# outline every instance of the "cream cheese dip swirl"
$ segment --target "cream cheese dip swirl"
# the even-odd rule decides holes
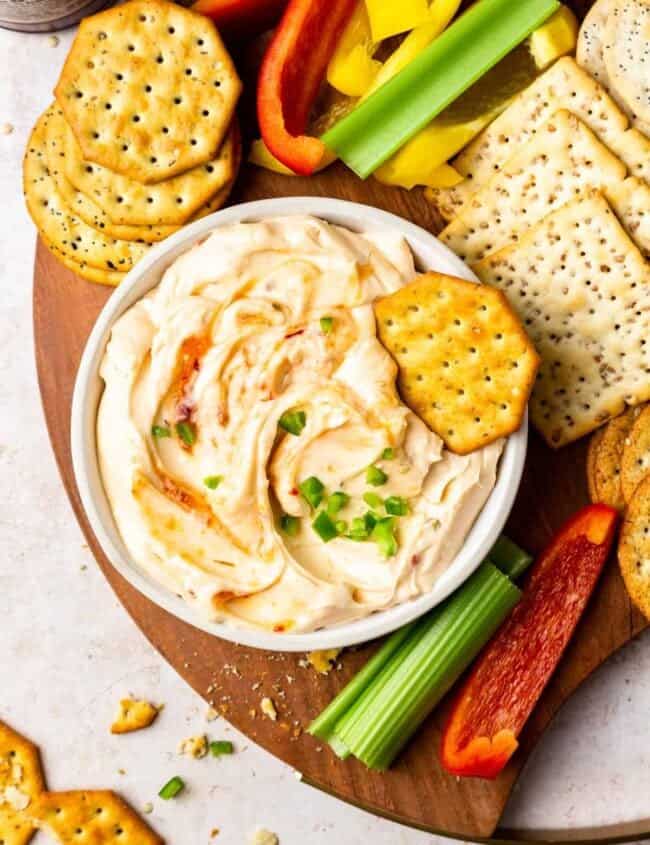
[[[132,557],[147,573],[212,619],[277,631],[304,632],[360,618],[427,592],[455,556],[494,485],[502,441],[461,457],[447,451],[438,437],[402,403],[396,389],[396,365],[376,336],[372,300],[400,288],[417,274],[405,239],[384,230],[359,234],[306,216],[223,226],[176,260],[165,272],[159,285],[116,321],[101,367],[105,387],[98,412],[97,441],[103,480],[117,526]]]

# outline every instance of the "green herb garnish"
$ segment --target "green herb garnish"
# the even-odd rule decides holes
[[[383,557],[388,558],[393,556],[397,553],[398,547],[397,541],[394,534],[394,517],[386,517],[377,521],[372,530],[371,538],[377,545]]]
[[[363,499],[365,503],[369,505],[369,507],[377,509],[383,507],[383,501],[381,497],[377,494],[372,492],[368,492],[363,495]]]
[[[176,423],[176,432],[179,438],[188,446],[192,446],[196,441],[196,428],[194,424],[186,421]]]
[[[312,476],[303,481],[299,486],[299,490],[305,500],[315,509],[319,506],[324,496],[325,487],[320,480],[314,476]]]
[[[304,411],[286,411],[280,418],[278,422],[279,427],[291,434],[296,436],[300,435],[306,424],[306,415]]]
[[[348,504],[350,496],[342,491],[337,491],[330,496],[327,503],[327,512],[331,517],[336,515]]]
[[[163,438],[171,436],[171,432],[169,428],[165,426],[152,425],[151,430],[151,435],[156,438]]]
[[[387,514],[398,516],[403,516],[409,514],[409,507],[408,502],[404,498],[396,496],[391,496],[385,500],[384,504]]]
[[[319,513],[312,523],[313,530],[320,536],[324,543],[326,543],[335,538],[338,534],[337,529],[335,524],[325,511],[320,511]]]
[[[223,480],[223,475],[211,475],[213,476],[208,476],[203,479],[203,482],[205,486],[212,490],[214,490],[220,485]]]
[[[334,319],[330,316],[320,317],[320,327],[322,332],[327,335],[332,331]]]
[[[218,757],[224,755],[228,755],[234,753],[234,747],[232,741],[222,740],[214,741],[209,743],[209,749],[212,756]]]
[[[382,460],[393,460],[395,456],[393,447],[388,447],[383,450],[381,457]]]
[[[158,794],[162,798],[165,800],[169,800],[174,798],[180,794],[185,788],[185,782],[178,776],[174,776],[162,787]]]
[[[288,514],[283,514],[280,519],[280,524],[281,530],[289,536],[294,537],[298,534],[300,526],[300,522],[299,518]]]
[[[373,486],[380,486],[386,483],[388,479],[388,475],[381,469],[374,465],[370,465],[366,471],[366,482]]]

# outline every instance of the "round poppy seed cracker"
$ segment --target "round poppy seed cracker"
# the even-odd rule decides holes
[[[621,481],[621,466],[624,447],[634,423],[640,412],[640,408],[628,408],[624,413],[614,418],[605,426],[596,455],[593,471],[595,492],[597,497],[595,501],[601,502],[622,511],[625,506]]]
[[[86,281],[115,287],[125,278],[126,273],[122,272],[92,267],[85,263],[75,261],[66,254],[61,252],[44,240],[45,245],[56,258],[60,262],[67,268]]]
[[[122,225],[182,225],[203,205],[234,178],[235,129],[232,128],[214,160],[155,185],[145,185],[126,176],[115,173],[105,167],[85,161],[70,126],[66,127],[64,168],[66,177],[76,189],[92,199],[109,217],[113,222]]]
[[[622,530],[618,550],[618,555],[621,572],[628,592],[632,600],[646,617],[650,619],[650,476],[646,476],[636,489],[627,511]]]
[[[650,405],[646,405],[636,419],[624,445],[621,466],[621,482],[623,498],[628,505],[633,498],[637,487],[644,478],[650,474]]]
[[[586,464],[587,480],[589,496],[592,503],[598,502],[599,500],[595,482],[595,468],[598,450],[604,434],[604,428],[600,428],[594,432],[590,439],[588,448]]]
[[[650,0],[618,0],[611,9],[604,28],[603,43],[604,62],[612,86],[627,104],[628,108],[646,124],[650,123],[650,46],[647,33],[650,26]]]
[[[26,202],[29,213],[47,244],[56,254],[64,254],[72,261],[105,270],[125,272],[131,269],[148,251],[150,245],[110,238],[83,222],[67,205],[59,193],[47,165],[46,157],[47,127],[53,109],[48,109],[39,119],[31,134],[25,155],[23,169],[23,184]]]
[[[374,303],[379,338],[399,365],[398,386],[405,403],[456,453],[465,454],[516,431],[521,424],[539,363],[539,358],[524,329],[502,293],[495,288],[432,272],[421,275],[413,282]]]
[[[113,238],[150,243],[158,242],[177,231],[178,226],[133,226],[113,223],[109,216],[91,199],[72,185],[65,175],[65,137],[67,129],[63,113],[59,107],[55,105],[48,123],[46,160],[50,173],[63,200],[85,223]]]
[[[143,183],[155,183],[214,159],[232,120],[242,84],[212,20],[166,0],[132,0],[82,20],[55,90],[55,95],[80,145],[84,158]]]

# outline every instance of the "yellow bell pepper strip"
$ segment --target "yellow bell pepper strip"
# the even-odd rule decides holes
[[[377,45],[372,39],[369,20],[364,0],[359,0],[350,20],[330,61],[327,72],[327,82],[343,94],[354,97],[360,97],[367,91],[382,66],[381,62],[374,59],[373,54]]]
[[[365,98],[375,91],[403,69],[412,61],[439,35],[444,31],[458,10],[461,0],[433,0],[426,21],[420,26],[409,33],[400,45],[385,62],[367,90],[363,92]]]
[[[529,40],[529,48],[537,68],[541,71],[545,69],[560,56],[573,52],[576,48],[579,26],[577,19],[569,7],[563,5],[547,22],[532,33]]]
[[[559,0],[519,0],[514,4],[509,0],[479,0],[400,72],[354,109],[350,114],[322,136],[322,142],[362,178],[366,178],[418,132],[552,15],[560,6]]]
[[[365,0],[373,41],[378,42],[383,39],[411,30],[426,22],[429,14],[429,5],[427,0],[382,0]]]
[[[256,139],[252,142],[249,154],[248,161],[253,164],[264,168],[268,170],[286,175],[296,175],[295,173],[279,161],[268,149],[262,139]]]

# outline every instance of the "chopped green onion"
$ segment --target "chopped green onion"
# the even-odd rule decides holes
[[[305,500],[315,509],[319,506],[324,496],[325,487],[320,480],[314,476],[312,476],[303,481],[299,486],[299,490]]]
[[[232,754],[234,751],[234,747],[232,742],[227,740],[217,740],[209,743],[209,749],[211,754],[216,757]]]
[[[335,538],[338,534],[337,529],[335,524],[325,511],[320,511],[312,523],[313,530],[320,536],[324,543],[326,543]]]
[[[363,495],[363,501],[367,504],[372,508],[381,508],[384,503],[382,499],[378,494],[372,492],[368,492]]]
[[[381,519],[379,515],[371,511],[366,511],[363,517],[364,524],[369,533],[373,530],[375,526]]]
[[[300,526],[300,522],[299,518],[288,514],[283,514],[280,519],[280,524],[281,530],[289,536],[294,537],[298,534]]]
[[[388,447],[383,450],[381,457],[382,460],[393,460],[395,455],[393,447]]]
[[[335,516],[348,504],[350,496],[342,491],[337,491],[330,496],[327,503],[327,513],[331,516]]]
[[[395,522],[393,517],[385,517],[376,522],[372,530],[371,538],[377,545],[383,557],[388,558],[393,556],[397,553],[398,545],[394,532],[395,528]]]
[[[526,552],[510,539],[503,535],[501,535],[491,550],[488,556],[491,561],[505,574],[512,580],[517,580],[530,565],[534,558]]]
[[[409,514],[409,506],[407,500],[401,497],[395,496],[391,496],[385,500],[384,505],[387,513],[396,516],[403,516]]]
[[[158,794],[162,798],[165,800],[173,799],[183,791],[185,787],[184,781],[178,776],[174,776],[162,787]]]
[[[338,535],[342,535],[346,533],[348,529],[348,525],[347,521],[343,520],[338,520],[335,524],[336,530]]]
[[[282,414],[278,422],[278,426],[291,434],[296,436],[300,435],[306,424],[306,415],[304,411],[288,411]]]
[[[151,433],[153,437],[160,438],[170,437],[171,433],[170,429],[166,426],[152,425],[151,429]]]
[[[213,476],[208,476],[203,479],[203,482],[205,486],[212,490],[214,490],[220,485],[223,480],[223,475],[211,475]]]
[[[196,428],[193,423],[184,421],[176,423],[176,432],[179,438],[188,446],[192,446],[196,440]]]
[[[327,316],[320,318],[320,327],[322,332],[327,335],[332,331],[333,325],[333,317]]]
[[[386,483],[388,479],[388,475],[378,467],[373,464],[366,469],[366,482],[373,486],[380,486]]]
[[[404,144],[474,83],[551,15],[560,6],[557,0],[480,0],[475,3],[413,60],[322,136],[322,141],[362,178],[366,178]]]
[[[385,770],[423,721],[469,665],[519,600],[521,593],[508,577],[489,562],[485,563],[448,599],[421,619],[390,637],[361,672],[351,681],[309,728],[311,734],[329,742],[339,756],[352,754],[373,769]]]

